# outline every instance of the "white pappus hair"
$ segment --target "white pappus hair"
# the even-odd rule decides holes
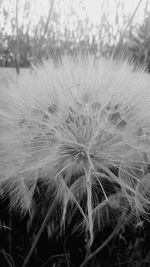
[[[117,214],[129,208],[133,215],[147,215],[150,203],[150,175],[149,171],[150,149],[150,77],[142,70],[133,71],[132,66],[126,62],[121,62],[110,59],[95,59],[91,57],[77,57],[77,58],[65,57],[57,64],[51,61],[47,61],[33,70],[34,72],[21,75],[17,83],[12,82],[8,88],[1,90],[0,105],[0,179],[1,191],[10,195],[12,208],[19,207],[24,210],[29,209],[33,201],[33,195],[39,178],[54,190],[55,201],[60,203],[61,209],[60,221],[61,225],[71,218],[76,209],[80,212],[82,219],[79,224],[90,234],[89,243],[92,244],[96,228],[104,225],[112,210]]]

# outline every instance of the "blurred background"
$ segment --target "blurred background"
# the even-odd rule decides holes
[[[0,0],[0,67],[16,67],[17,71],[22,67],[27,67],[44,57],[45,58],[52,57],[56,59],[63,54],[86,53],[94,53],[97,57],[101,54],[106,56],[122,54],[132,58],[137,61],[146,64],[150,70],[150,0],[71,0],[7,0]]]

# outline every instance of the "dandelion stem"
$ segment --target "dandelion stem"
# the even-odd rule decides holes
[[[87,202],[88,216],[89,232],[90,236],[89,245],[88,243],[89,249],[93,241],[93,226],[92,211],[92,195],[91,180],[91,168],[90,168],[86,166],[85,168],[85,172],[87,183]]]
[[[97,173],[98,175],[100,174],[96,171],[94,166],[90,158],[90,156],[88,156],[88,158],[89,162],[92,167],[92,169],[94,172],[98,182],[99,183],[104,195],[105,199],[108,200],[108,198],[102,185],[102,184],[98,178]]]

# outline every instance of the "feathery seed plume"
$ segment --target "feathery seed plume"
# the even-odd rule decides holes
[[[60,225],[70,222],[73,215],[78,210],[82,218],[76,227],[82,226],[89,235],[89,245],[93,243],[94,234],[97,228],[102,227],[113,213],[119,214],[123,211],[130,210],[133,215],[146,215],[150,205],[150,174],[149,170],[150,152],[150,99],[149,76],[142,70],[135,70],[126,62],[120,62],[109,59],[99,59],[79,57],[75,58],[65,57],[57,64],[49,60],[38,67],[31,73],[22,74],[17,83],[11,83],[7,89],[1,89],[0,106],[0,177],[1,193],[10,194],[12,208],[18,207],[22,210],[28,210],[33,204],[34,193],[39,179],[49,187],[53,193],[55,201],[60,204]]]

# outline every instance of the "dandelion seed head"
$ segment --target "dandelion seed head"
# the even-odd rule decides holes
[[[148,211],[149,205],[149,179],[150,137],[150,112],[149,105],[150,101],[149,76],[141,70],[136,70],[127,62],[122,62],[104,59],[94,59],[94,57],[79,57],[75,58],[65,57],[57,64],[51,61],[47,61],[33,70],[33,72],[21,75],[17,83],[12,82],[8,89],[2,92],[2,97],[0,101],[0,181],[9,185],[9,192],[15,192],[15,199],[13,196],[13,208],[16,204],[20,207],[28,209],[32,203],[35,190],[39,177],[44,183],[56,184],[57,197],[62,209],[60,221],[66,223],[69,206],[73,204],[72,215],[77,209],[80,213],[82,218],[81,223],[90,234],[90,245],[94,237],[95,222],[99,221],[98,226],[104,225],[106,218],[109,219],[110,209],[118,214],[130,210],[134,213],[142,214]]]

